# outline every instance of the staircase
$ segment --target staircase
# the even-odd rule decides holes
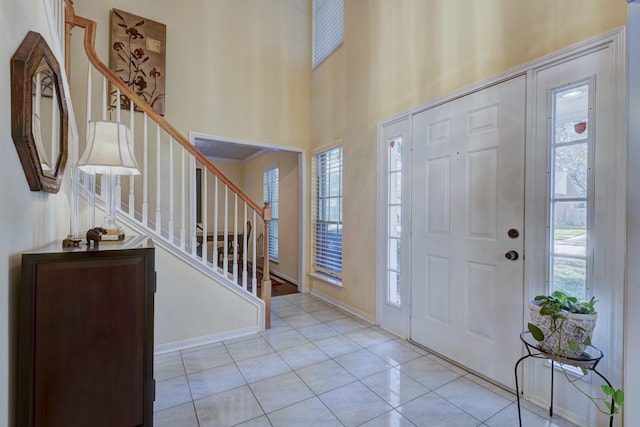
[[[268,239],[264,239],[262,251],[258,251],[256,236],[262,233],[267,236],[271,212],[268,204],[262,206],[255,202],[218,169],[163,117],[129,87],[100,60],[95,51],[96,22],[75,15],[70,1],[66,0],[65,17],[66,63],[69,74],[71,29],[77,28],[84,29],[83,43],[87,61],[87,76],[73,75],[72,79],[85,79],[86,83],[79,85],[75,81],[74,88],[83,87],[74,94],[74,105],[77,117],[78,143],[71,156],[74,193],[80,195],[72,203],[72,216],[85,223],[82,231],[99,225],[105,202],[100,179],[77,170],[78,153],[84,150],[86,126],[90,120],[111,120],[125,123],[133,134],[134,152],[142,173],[137,176],[118,177],[115,192],[117,221],[135,232],[152,236],[155,243],[211,278],[211,286],[227,286],[247,299],[262,306],[259,312],[264,314],[264,327],[270,328],[271,283],[269,279]],[[257,295],[258,275],[256,269],[258,262],[265,267],[261,289],[262,295]],[[242,242],[242,257],[236,248],[234,242]],[[78,100],[83,89],[85,102],[82,108]],[[262,261],[257,259],[257,252],[264,254]]]

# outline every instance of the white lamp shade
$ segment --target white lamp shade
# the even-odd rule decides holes
[[[90,174],[137,175],[141,174],[132,149],[131,136],[129,128],[124,124],[120,122],[102,121],[88,121],[87,141],[85,149],[78,163],[78,168],[84,172]]]

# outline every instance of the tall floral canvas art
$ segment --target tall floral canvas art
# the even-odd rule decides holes
[[[110,69],[138,95],[144,99],[157,113],[164,115],[165,105],[165,73],[166,51],[166,25],[116,9],[112,9],[111,21]],[[130,109],[130,99],[121,93],[119,100],[118,99],[116,88],[111,89],[111,106],[115,107],[118,100],[122,109]]]

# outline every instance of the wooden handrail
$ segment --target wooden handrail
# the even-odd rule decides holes
[[[84,47],[89,60],[94,67],[135,104],[141,110],[145,113],[186,150],[190,153],[212,173],[218,177],[221,181],[235,193],[264,219],[264,213],[263,208],[254,201],[199,151],[162,116],[155,111],[147,102],[132,90],[114,73],[100,60],[95,50],[96,22],[76,15],[71,12],[70,17],[74,26],[83,28],[85,32],[84,37]]]

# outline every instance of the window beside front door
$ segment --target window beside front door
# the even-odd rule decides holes
[[[388,303],[397,306],[401,306],[401,277],[402,235],[402,137],[398,136],[387,140],[387,187],[388,191],[387,200],[387,270],[388,282],[386,299]]]
[[[548,216],[550,243],[548,251],[549,275],[549,291],[562,291],[581,300],[589,299],[589,273],[591,266],[589,237],[591,225],[592,185],[592,153],[589,133],[589,83],[581,83],[568,88],[554,91],[552,95],[551,139],[550,196]]]

